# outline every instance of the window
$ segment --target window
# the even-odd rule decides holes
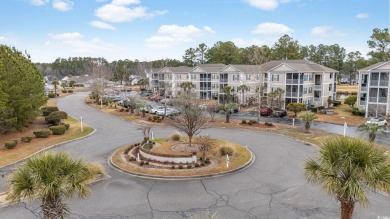
[[[258,73],[256,76],[256,80],[259,80],[260,79],[260,75]]]
[[[187,81],[189,79],[189,75],[187,73],[186,77]]]
[[[332,84],[329,84],[329,91],[332,91]]]
[[[212,84],[212,88],[215,89],[215,85],[217,84]]]
[[[196,75],[191,75],[191,80],[196,80]]]
[[[312,87],[309,87],[308,92],[310,95],[312,92]]]
[[[251,75],[246,75],[246,80],[251,80]]]
[[[219,79],[219,75],[217,75],[217,79]]]
[[[214,74],[212,74],[212,79],[216,79],[216,75]]]
[[[272,81],[279,81],[279,75],[272,75]]]
[[[233,75],[233,81],[239,81],[239,75]]]
[[[304,88],[303,93],[306,94],[308,93],[308,89],[306,88]]]
[[[330,79],[332,79],[333,73],[330,73]]]
[[[308,75],[305,74],[304,77],[304,81],[308,81]]]
[[[313,75],[311,74],[309,74],[309,79],[307,80],[312,81],[313,81]]]

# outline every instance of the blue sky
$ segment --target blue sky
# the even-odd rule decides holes
[[[186,49],[205,42],[210,48],[216,41],[234,41],[239,48],[254,45],[273,45],[283,34],[288,34],[302,45],[332,44],[337,43],[350,51],[360,50],[364,56],[369,50],[367,44],[373,28],[387,28],[389,24],[389,0],[2,0],[0,7],[0,44],[15,46],[18,50],[27,51],[34,62],[52,62],[58,57],[104,57],[110,61],[121,59],[137,59],[147,61],[164,58],[173,58],[180,59]]]

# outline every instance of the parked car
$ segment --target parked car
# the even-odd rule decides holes
[[[152,108],[149,110],[149,113],[154,114],[156,114],[157,111],[165,108],[163,107],[165,106],[156,106]]]
[[[260,110],[260,115],[263,116],[268,116],[272,115],[273,111],[271,108],[267,107],[263,108]]]
[[[371,118],[370,120],[365,123],[368,124],[377,124],[379,126],[387,126],[387,121],[383,118]]]
[[[159,115],[163,115],[165,114],[167,116],[171,116],[178,115],[180,112],[178,110],[171,108],[166,108],[166,112],[164,108],[162,109],[160,109],[156,111],[156,114]]]
[[[287,111],[285,110],[277,110],[279,111],[274,111],[272,115],[275,117],[279,117],[282,118],[286,116],[287,116]]]
[[[153,93],[150,91],[141,91],[140,95],[143,96],[149,96]]]

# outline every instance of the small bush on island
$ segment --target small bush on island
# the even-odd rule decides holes
[[[273,123],[269,122],[268,122],[263,123],[267,126],[273,126]]]
[[[47,116],[51,113],[57,111],[59,111],[58,107],[54,107],[51,106],[47,107],[43,107],[41,108],[42,112],[43,117],[44,116]]]
[[[242,120],[241,124],[242,123],[243,124],[247,124],[247,121],[246,120]]]
[[[183,169],[183,165],[179,165],[178,167],[179,169]]]
[[[45,117],[45,121],[49,124],[54,125],[58,125],[61,121],[61,116],[57,114],[50,113],[49,115]]]
[[[233,149],[230,147],[224,146],[220,148],[219,151],[221,155],[222,156],[229,155],[230,157],[233,153]]]
[[[49,93],[48,96],[50,98],[55,98],[55,94],[53,93]]]
[[[192,165],[190,163],[188,166],[187,164],[187,169],[192,169]]]
[[[172,134],[171,139],[171,140],[175,141],[179,141],[181,137],[180,134],[176,133],[174,134]]]
[[[6,142],[5,141],[5,145],[6,149],[14,149],[16,147],[17,143],[17,141],[15,140],[11,140]]]
[[[34,134],[36,138],[46,138],[50,136],[51,135],[51,131],[49,130],[39,130],[32,133]]]
[[[63,125],[60,125],[56,126],[52,126],[49,128],[52,132],[53,135],[63,135],[65,133],[66,129],[67,128]]]
[[[142,166],[146,163],[144,161],[140,161],[139,164],[141,166]]]
[[[23,142],[27,143],[31,142],[32,138],[33,137],[27,136],[25,137],[21,137],[21,142]]]

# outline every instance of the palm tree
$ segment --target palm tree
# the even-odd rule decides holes
[[[309,182],[320,184],[326,192],[336,197],[341,204],[341,219],[351,219],[354,211],[355,203],[359,203],[363,206],[368,205],[367,189],[375,191],[380,190],[384,191],[390,194],[390,170],[389,159],[383,150],[364,140],[355,138],[340,137],[336,138],[330,138],[325,141],[320,149],[318,160],[311,159],[305,162],[305,175]]]
[[[376,133],[380,130],[384,128],[384,127],[377,125],[379,124],[373,123],[366,123],[361,125],[356,128],[360,131],[367,133],[368,133],[369,137],[369,141],[371,142],[375,142],[376,137]]]
[[[80,197],[85,197],[91,193],[91,189],[87,185],[88,182],[98,176],[103,174],[103,169],[98,165],[89,164],[79,159],[74,159],[67,153],[51,153],[47,152],[30,158],[24,163],[19,166],[15,172],[13,172],[9,179],[10,187],[7,196],[7,200],[14,202],[19,201],[26,198],[31,199],[40,199],[44,219],[65,218],[69,213],[68,206],[64,203],[64,199],[72,197],[75,192]]]
[[[75,87],[73,86],[77,83],[73,80],[72,79],[69,83],[69,86],[73,88]]]
[[[282,96],[285,92],[286,91],[279,87],[274,91],[276,98],[277,96],[277,105],[280,111],[282,109],[282,105],[283,101],[282,100]]]
[[[306,133],[310,133],[310,122],[316,119],[317,119],[317,118],[316,114],[315,114],[311,112],[307,112],[300,116],[300,117],[305,123],[305,127]]]
[[[150,81],[149,78],[144,78],[143,83],[145,87],[143,88],[148,89],[149,89],[149,85]]]
[[[182,88],[187,95],[191,93],[191,89],[195,87],[195,85],[191,82],[184,82],[180,84],[180,88]]]
[[[55,92],[55,96],[57,96],[57,91],[56,93],[57,89],[58,84],[59,86],[59,80],[58,82],[57,78],[53,78],[52,81],[52,85],[54,85]]]
[[[229,123],[230,121],[230,114],[233,113],[234,110],[238,108],[237,104],[232,102],[227,102],[229,103],[221,104],[220,106],[221,112],[222,110],[225,114],[226,121],[224,122]]]
[[[245,100],[245,98],[244,93],[249,90],[249,86],[245,84],[240,85],[237,89],[237,91],[241,91],[241,95],[242,97],[241,102],[244,102]]]
[[[268,103],[271,109],[274,109],[274,105],[275,99],[276,98],[278,94],[274,91],[272,92],[271,92],[267,95],[268,97],[269,103]]]
[[[65,90],[67,86],[68,86],[66,82],[62,82],[61,85],[61,86],[63,89],[64,90]]]
[[[224,88],[223,86],[223,92],[226,96],[226,102],[228,103],[232,101],[232,92],[234,92],[234,88],[229,86],[225,86]]]

